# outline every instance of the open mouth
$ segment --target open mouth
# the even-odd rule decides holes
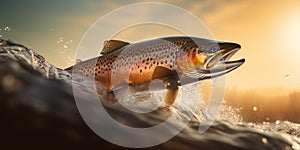
[[[220,52],[216,54],[209,59],[206,64],[206,69],[202,70],[208,74],[211,74],[211,77],[222,75],[227,73],[237,68],[242,65],[245,61],[245,59],[241,59],[232,61],[229,61],[229,60],[234,54],[240,50],[240,45],[232,43],[220,43],[219,45],[221,50],[220,51]]]

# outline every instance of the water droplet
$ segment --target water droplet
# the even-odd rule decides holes
[[[262,141],[265,145],[268,141],[267,138],[262,138]]]
[[[70,43],[74,42],[72,41],[74,40],[70,40]]]
[[[211,79],[212,85],[213,86],[215,86],[217,78],[213,78]]]
[[[66,43],[65,41],[63,47],[66,48],[68,48],[70,46],[70,42],[66,41]]]
[[[292,148],[295,150],[300,150],[300,145],[298,143],[295,142],[292,144]]]
[[[290,78],[290,74],[286,74],[284,77],[286,80]]]
[[[280,120],[276,120],[275,123],[277,125],[278,125],[282,122]]]
[[[258,109],[255,105],[253,108],[253,111],[257,111]]]
[[[60,37],[59,40],[60,43],[64,42],[63,41],[63,37]]]
[[[54,31],[54,29],[52,28],[50,28],[50,31]]]
[[[8,26],[7,27],[6,26],[4,30],[8,32],[12,29]]]

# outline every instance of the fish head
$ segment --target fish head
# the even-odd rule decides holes
[[[201,79],[206,79],[216,77],[227,73],[237,68],[242,65],[246,61],[243,59],[232,61],[229,60],[233,55],[241,49],[240,45],[236,43],[226,42],[220,42],[212,40],[199,38],[190,38],[190,40],[185,43],[181,48],[177,55],[176,61],[179,67],[179,70],[185,75],[195,78]]]

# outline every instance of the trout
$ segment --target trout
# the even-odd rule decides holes
[[[166,37],[142,41],[134,43],[130,43],[118,40],[113,40],[105,41],[101,52],[101,56],[84,61],[66,69],[70,71],[76,72],[85,76],[93,76],[98,86],[100,86],[108,92],[112,92],[116,89],[119,89],[127,85],[139,90],[149,90],[149,84],[155,80],[161,81],[165,84],[163,88],[167,89],[164,102],[168,106],[172,105],[177,95],[179,87],[185,84],[202,80],[214,78],[232,71],[242,65],[245,61],[245,59],[241,59],[233,61],[228,60],[242,47],[238,44],[229,42],[223,42],[196,37],[180,36],[175,37]]]

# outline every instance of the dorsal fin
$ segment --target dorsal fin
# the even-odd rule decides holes
[[[107,40],[109,41],[104,41],[104,45],[102,50],[100,54],[104,54],[103,55],[114,51],[123,47],[129,44],[130,44],[130,43],[118,40]]]

